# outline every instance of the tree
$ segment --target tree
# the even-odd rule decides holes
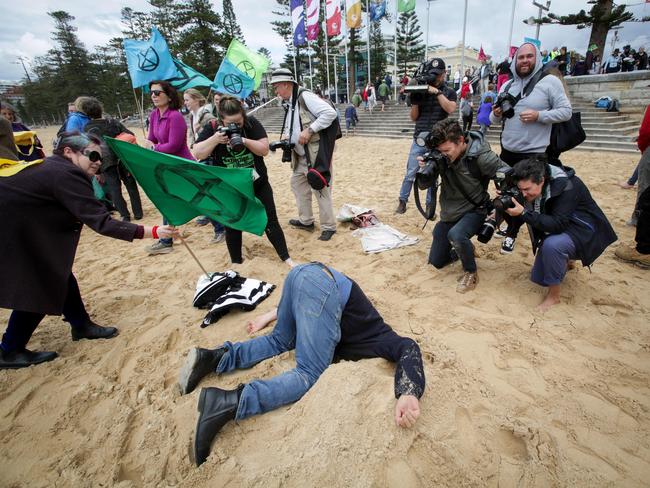
[[[148,0],[148,2],[153,8],[149,15],[151,25],[156,26],[165,39],[171,51],[176,52],[177,43],[185,20],[183,14],[184,6],[175,0]]]
[[[245,43],[241,28],[237,22],[232,3],[232,0],[223,0],[223,38],[224,44],[227,48],[232,40],[232,39],[236,39],[244,43]]]
[[[387,62],[386,57],[387,53],[383,36],[381,30],[381,20],[370,23],[370,59],[371,75],[375,77],[375,79],[383,79],[386,70]]]
[[[401,71],[405,73],[410,69],[421,62],[423,58],[425,50],[425,46],[422,42],[422,33],[415,10],[405,13],[401,13],[398,20],[397,39],[397,57],[401,67]]]
[[[596,44],[602,57],[606,56],[605,46],[606,38],[609,30],[626,22],[644,22],[650,20],[649,18],[638,19],[630,12],[626,10],[626,5],[615,5],[613,0],[590,0],[586,3],[593,5],[588,14],[585,10],[581,10],[576,14],[572,14],[561,16],[553,13],[549,13],[536,22],[543,24],[575,25],[578,29],[582,29],[591,26],[592,29],[588,45]]]
[[[121,21],[123,25],[122,33],[126,39],[144,40],[149,38],[151,34],[151,18],[146,12],[136,11],[129,7],[124,7],[121,11]]]
[[[182,7],[181,14],[184,26],[178,37],[175,47],[179,57],[182,61],[209,77],[214,77],[225,54],[225,47],[229,44],[225,42],[224,25],[220,16],[213,8],[210,0],[190,0]]]

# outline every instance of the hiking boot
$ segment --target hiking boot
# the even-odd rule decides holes
[[[39,364],[53,360],[59,355],[55,352],[47,351],[32,351],[25,349],[19,351],[5,352],[0,348],[0,370],[5,369],[19,369]]]
[[[397,208],[395,209],[395,213],[398,214],[404,214],[406,211],[406,201],[400,199]]]
[[[194,461],[198,467],[205,462],[210,453],[211,444],[218,433],[228,421],[235,419],[239,401],[244,385],[239,385],[237,389],[233,390],[223,390],[219,388],[202,388],[200,395],[198,405],[199,416],[197,422],[193,450]]]
[[[515,245],[516,239],[509,237],[505,237],[504,241],[502,243],[500,252],[501,254],[508,255],[512,253],[514,249]]]
[[[227,350],[224,346],[213,350],[200,348],[193,348],[188,354],[185,363],[181,369],[178,383],[181,394],[182,395],[192,392],[203,378],[210,373],[215,372],[219,362]]]
[[[149,255],[166,254],[172,252],[173,248],[173,243],[167,243],[159,241],[152,245],[145,248]]]
[[[300,220],[296,219],[293,219],[289,220],[289,225],[303,230],[312,231],[314,230],[315,226],[313,222],[310,224],[303,224]]]
[[[210,242],[213,243],[220,243],[224,241],[225,239],[225,231],[223,232],[216,232]]]
[[[98,339],[106,339],[114,337],[118,334],[118,329],[114,327],[105,327],[95,324],[92,320],[88,318],[82,327],[71,327],[71,333],[73,341],[77,341],[81,339],[87,339],[91,340]]]
[[[459,293],[465,293],[475,289],[478,282],[478,276],[477,272],[465,272],[460,278],[456,290]]]
[[[639,267],[643,269],[650,269],[650,254],[643,254],[637,251],[635,247],[630,245],[622,244],[615,250],[615,256],[620,260],[634,264]]]
[[[318,238],[318,240],[325,241],[329,241],[336,232],[337,231],[324,230]]]

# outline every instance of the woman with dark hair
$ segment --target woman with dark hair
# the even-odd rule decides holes
[[[10,176],[0,176],[0,216],[5,234],[13,238],[0,239],[0,268],[8,279],[0,280],[0,307],[12,310],[0,347],[0,369],[16,369],[52,360],[57,357],[56,352],[33,352],[26,349],[30,337],[45,315],[63,315],[65,321],[70,322],[72,340],[110,338],[118,334],[116,327],[102,327],[94,323],[86,312],[72,268],[82,228],[84,223],[100,234],[127,241],[158,236],[171,238],[177,235],[177,230],[170,226],[148,227],[114,220],[93,194],[90,178],[97,172],[102,162],[100,140],[94,135],[75,132],[63,134],[57,141],[53,156],[46,158],[42,163],[24,167]]]
[[[213,165],[231,168],[252,168],[254,181],[253,185],[255,195],[265,207],[268,221],[265,233],[282,261],[291,266],[295,266],[288,253],[285,237],[278,220],[273,197],[273,192],[268,179],[266,166],[263,158],[269,153],[269,143],[265,129],[255,117],[247,117],[239,99],[229,96],[221,96],[218,107],[219,117],[225,127],[233,123],[240,128],[243,148],[232,147],[231,138],[219,131],[217,127],[210,124],[206,125],[200,133],[193,147],[194,155],[199,159],[206,159],[211,154]],[[242,231],[226,227],[226,242],[232,263],[242,263]]]
[[[150,149],[167,154],[173,155],[190,160],[195,160],[188,147],[186,138],[187,130],[187,125],[183,116],[180,112],[181,100],[177,91],[168,81],[159,80],[148,83],[154,108],[149,118],[149,133],[144,145]],[[170,253],[173,248],[173,240],[166,238],[161,238],[158,242],[147,248],[149,255]],[[163,215],[163,225],[168,223]]]
[[[11,123],[13,133],[22,132],[30,132],[24,136],[28,136],[24,143],[20,141],[16,141],[17,146],[19,153],[20,159],[24,161],[33,161],[44,158],[45,154],[43,150],[42,144],[36,135],[30,128],[23,124],[17,111],[10,103],[3,102],[0,110],[0,114]]]

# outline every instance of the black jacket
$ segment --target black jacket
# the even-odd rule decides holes
[[[533,246],[534,253],[547,235],[566,233],[570,236],[576,246],[577,256],[585,266],[590,266],[602,253],[608,246],[617,240],[617,236],[605,215],[593,199],[587,187],[576,175],[572,168],[566,167],[562,169],[546,164],[547,175],[543,189],[540,212],[533,211],[524,213],[523,220],[528,224]]]

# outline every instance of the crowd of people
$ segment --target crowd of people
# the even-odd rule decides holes
[[[527,42],[515,52],[506,79],[496,78],[486,62],[477,73],[481,104],[477,113],[481,131],[471,131],[473,107],[468,102],[471,74],[455,88],[448,84],[445,60],[433,57],[417,70],[427,85],[407,96],[415,129],[395,212],[404,215],[413,188],[419,209],[427,220],[436,220],[427,263],[440,270],[458,260],[463,272],[457,283],[458,293],[474,291],[479,281],[473,238],[485,243],[493,235],[502,238],[501,253],[512,254],[521,225],[527,224],[535,255],[530,280],[548,290],[539,308],[544,311],[560,302],[563,278],[577,259],[589,267],[618,236],[576,171],[562,164],[561,154],[551,141],[552,125],[570,120],[572,107],[559,78],[543,69],[545,54]],[[292,260],[278,215],[264,159],[270,149],[266,130],[239,99],[216,92],[210,103],[198,90],[188,89],[181,96],[169,82],[160,79],[149,84],[152,106],[145,145],[150,150],[225,168],[251,168],[253,192],[265,208],[268,222],[264,232],[281,260],[290,267],[278,307],[246,324],[252,334],[277,321],[272,333],[239,343],[226,342],[212,349],[195,347],[188,354],[178,380],[182,394],[191,393],[205,376],[249,367],[294,348],[297,367],[278,376],[249,382],[232,390],[204,387],[199,396],[193,456],[197,465],[206,461],[215,438],[227,422],[247,418],[299,400],[334,360],[379,357],[395,362],[395,423],[408,428],[416,422],[425,385],[421,352],[415,340],[399,336],[389,327],[354,280],[322,263],[297,264]],[[116,155],[100,139],[105,135],[135,142],[135,136],[119,122],[104,116],[101,103],[93,97],[78,97],[54,146],[53,155],[28,163],[12,135],[25,129],[4,104],[0,121],[0,168],[14,168],[6,174],[0,172],[0,215],[8,234],[21,238],[0,240],[0,262],[10,279],[0,283],[0,307],[12,310],[0,347],[0,369],[21,368],[54,360],[57,352],[27,350],[30,337],[45,315],[61,315],[70,324],[72,339],[109,339],[118,335],[118,328],[96,325],[86,311],[72,268],[83,224],[101,234],[126,241],[149,238],[157,240],[146,251],[153,256],[171,252],[178,231],[162,217],[162,225],[150,227],[130,222],[144,217],[136,182]],[[317,229],[312,200],[318,202],[320,241],[335,239],[336,227],[332,201],[334,147],[341,134],[338,112],[329,101],[300,86],[290,69],[274,70],[270,82],[285,109],[279,149],[291,168],[290,187],[295,197],[297,217],[287,221],[291,227],[309,233]],[[647,109],[640,136],[639,193],[636,210],[637,247],[621,246],[615,254],[628,262],[650,266],[648,152],[650,114]],[[367,95],[369,111],[378,97],[383,106],[390,91],[389,79],[356,92],[345,115],[347,132],[355,127],[356,109]],[[232,264],[242,263],[242,233],[207,217],[214,227],[216,243],[225,240]],[[485,139],[485,128],[491,123],[503,124],[500,151],[494,152]],[[92,181],[104,186],[122,220],[115,220],[93,190]],[[124,182],[130,197],[132,214],[120,192]],[[427,190],[425,210],[419,206],[419,189]],[[458,107],[460,98],[463,126],[451,116]],[[489,181],[495,181],[497,198],[490,198]],[[511,107],[494,102],[508,94]],[[183,102],[189,113],[189,124],[179,110]]]

